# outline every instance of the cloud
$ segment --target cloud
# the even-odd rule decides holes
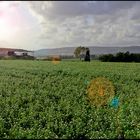
[[[0,11],[0,17],[3,16],[3,11]]]
[[[90,46],[99,45],[129,45],[134,44],[139,45],[140,43],[139,36],[140,38],[140,2],[136,1],[30,1],[18,2],[8,4],[9,7],[16,7],[23,4],[26,6],[25,10],[29,9],[28,10],[28,14],[33,16],[32,22],[26,22],[30,24],[29,31],[25,30],[22,36],[21,35],[19,43],[22,42],[22,37],[24,40],[24,35],[28,35],[30,33],[32,37],[27,41],[26,46],[28,42],[38,42],[33,46],[40,47],[62,47],[71,46],[86,45],[84,46],[92,45]],[[36,25],[36,27],[31,28],[31,24]],[[0,15],[2,15],[1,6],[0,8]],[[23,15],[27,15],[26,11]],[[29,43],[29,45],[33,45],[33,43]],[[29,15],[28,20],[31,19]]]
[[[124,10],[132,8],[135,3],[137,2],[133,1],[127,1],[129,2],[121,1],[123,2],[117,1],[99,1],[95,2],[81,1],[59,1],[50,2],[52,1],[47,2],[41,1],[43,2],[35,1],[37,2],[31,1],[33,2],[29,2],[29,4],[30,8],[36,12],[36,13],[40,14],[45,18],[53,19],[54,18],[68,17],[69,18],[74,16],[91,15],[99,15],[112,14],[117,11],[122,10]]]
[[[52,46],[61,46],[86,45],[129,45],[134,43],[140,45],[140,40],[138,40],[140,27],[140,2],[136,1],[58,1],[60,2],[54,1],[31,1],[26,3],[29,9],[33,16],[37,18],[40,24],[41,24],[42,30],[38,36],[41,43],[49,47]]]
[[[39,2],[29,2],[28,8],[33,11],[35,16],[43,18],[40,21],[42,28],[42,32],[39,37],[43,39],[44,43],[46,39],[47,44],[54,46],[56,42],[56,44],[61,46],[64,45],[74,45],[79,44],[92,45],[96,44],[96,45],[100,44],[104,45],[105,44],[123,44],[128,41],[128,43],[133,42],[134,38],[138,38],[139,34],[138,31],[139,25],[135,25],[137,22],[133,19],[140,19],[138,11],[140,6],[140,2],[128,1],[97,1],[93,2],[81,1],[64,1],[56,2],[58,1],[50,2],[43,2],[45,1]],[[136,42],[140,44],[140,41]]]
[[[18,7],[20,3],[19,1],[0,1],[0,10],[7,8]]]

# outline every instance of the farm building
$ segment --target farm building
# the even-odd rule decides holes
[[[0,48],[0,55],[1,57],[10,56],[33,56],[33,51],[31,51],[20,49],[4,48]]]

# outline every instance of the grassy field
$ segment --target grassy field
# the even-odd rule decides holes
[[[129,139],[136,138],[140,138],[140,63],[125,63],[93,62],[77,62],[63,61],[58,64],[53,64],[52,62],[23,60],[1,60],[0,63],[0,139],[5,138],[14,138],[18,139],[23,138],[64,138],[69,138],[73,139],[79,137],[86,137],[92,139],[107,138],[105,139],[113,138],[117,138],[118,132],[123,131],[125,138]],[[115,88],[115,95],[119,97],[119,110],[108,105],[98,108],[89,103],[86,92],[88,86],[84,81],[90,81],[97,77],[104,77],[112,81]]]

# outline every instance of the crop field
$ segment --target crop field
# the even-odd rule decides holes
[[[50,138],[51,139],[57,138],[62,139],[74,139],[79,138],[96,139],[105,138],[105,139],[118,138],[119,133],[123,133],[126,139],[136,139],[140,138],[140,63],[125,63],[93,62],[80,62],[62,61],[59,63],[55,63],[44,61],[18,60],[1,60],[0,63],[0,139],[6,138],[11,139],[35,139],[33,138],[42,139]],[[103,77],[109,80],[114,85],[114,96],[117,96],[119,100],[118,107],[111,106],[109,102],[105,105],[97,107],[88,100],[87,91],[90,82],[99,77]]]

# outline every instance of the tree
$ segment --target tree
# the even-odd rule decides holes
[[[81,47],[81,52],[84,53],[86,49],[85,47]]]
[[[90,52],[89,48],[86,48],[86,52],[85,61],[89,61],[90,63]]]
[[[136,54],[130,53],[127,51],[126,53],[120,52],[119,51],[116,55],[110,54],[103,55],[99,56],[99,60],[103,61],[104,62],[140,62],[140,54]]]
[[[74,52],[74,54],[76,57],[80,57],[81,50],[81,46],[79,47],[77,47]]]
[[[86,53],[86,48],[85,47],[81,47],[80,60],[84,61],[84,60]]]
[[[119,62],[124,62],[125,56],[123,52],[118,52],[116,55],[116,61]]]
[[[85,55],[85,51],[89,50],[90,49],[80,46],[76,48],[74,52],[74,55],[78,58],[79,57],[81,61],[81,58]]]

